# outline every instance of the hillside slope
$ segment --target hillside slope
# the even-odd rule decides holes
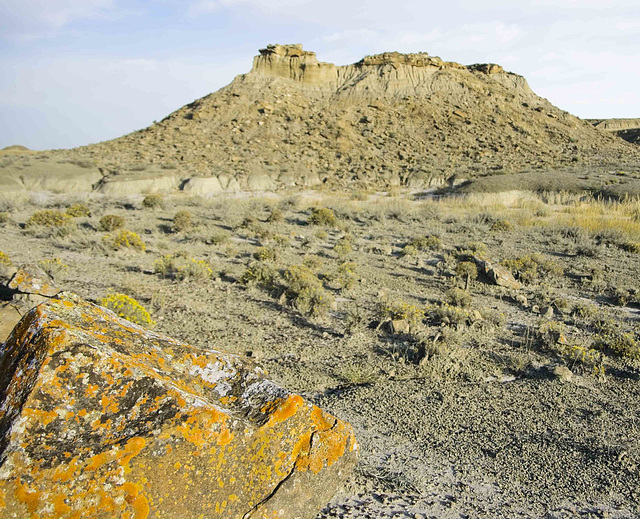
[[[319,62],[313,52],[303,50],[301,45],[270,45],[255,58],[251,72],[238,76],[229,85],[182,108],[152,126],[114,140],[62,152],[64,159],[97,164],[106,178],[95,187],[109,193],[185,188],[199,194],[227,189],[267,189],[295,185],[313,185],[322,182],[335,187],[404,185],[417,188],[440,184],[452,174],[465,179],[497,173],[589,166],[639,164],[640,150],[560,109],[533,93],[525,79],[494,64],[464,66],[422,53],[412,54],[388,53],[367,57],[355,64],[342,66]]]

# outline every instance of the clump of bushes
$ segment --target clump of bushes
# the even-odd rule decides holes
[[[142,202],[143,207],[149,209],[153,209],[160,208],[164,205],[164,201],[162,196],[158,194],[150,194],[145,196]]]
[[[640,242],[633,242],[629,241],[624,243],[621,246],[622,249],[628,252],[636,254],[640,254]]]
[[[273,247],[261,247],[254,252],[253,256],[256,260],[264,262],[270,262],[274,263],[278,260],[278,255],[277,250]]]
[[[285,271],[284,275],[284,279],[286,286],[286,295],[290,302],[304,315],[315,317],[325,317],[334,304],[334,298],[324,290],[322,283],[314,273],[307,267],[303,265],[294,265]]]
[[[105,236],[104,241],[115,250],[119,250],[123,248],[143,251],[146,249],[146,245],[139,235],[129,230],[122,229],[114,234]]]
[[[9,257],[6,253],[0,251],[0,266],[12,266],[13,264]]]
[[[0,212],[0,226],[3,226],[10,222],[11,219],[9,213],[7,212]]]
[[[456,269],[456,277],[465,281],[465,290],[468,290],[471,282],[477,278],[478,274],[477,266],[474,262],[462,261],[457,264]]]
[[[283,221],[284,221],[284,215],[283,211],[278,208],[273,208],[267,218],[267,222],[274,223],[279,223]]]
[[[446,299],[449,304],[462,308],[467,308],[471,306],[472,300],[471,295],[465,290],[461,289],[457,287],[454,287],[447,291],[446,295]]]
[[[511,271],[515,278],[526,284],[533,284],[539,281],[540,278],[548,279],[558,277],[564,275],[564,270],[560,264],[553,260],[545,258],[542,254],[536,253],[529,255],[514,259],[506,260],[501,263]]]
[[[33,226],[54,227],[60,227],[66,224],[70,217],[69,215],[58,210],[52,209],[46,209],[34,212],[26,223],[27,227]]]
[[[9,256],[5,253],[0,251],[0,275],[6,275],[9,271],[13,264]]]
[[[325,208],[313,208],[310,217],[309,215],[308,224],[313,225],[325,226],[330,227],[335,226],[337,220],[335,214],[331,209]]]
[[[338,258],[344,259],[348,256],[353,252],[353,238],[349,235],[345,235],[337,241],[333,249],[333,251],[337,254]]]
[[[378,305],[379,321],[379,326],[388,321],[402,320],[406,321],[409,325],[414,327],[421,323],[424,316],[424,310],[415,305],[401,301],[394,301],[384,300]]]
[[[203,281],[211,278],[214,272],[209,263],[204,260],[198,260],[188,257],[186,254],[178,253],[176,254],[166,255],[161,258],[154,261],[154,272],[164,278],[174,279],[180,281],[189,279],[199,281]]]
[[[124,294],[118,293],[113,293],[99,300],[98,304],[112,311],[117,315],[134,323],[144,326],[151,327],[157,324],[152,320],[148,311],[136,300]]]
[[[267,289],[272,290],[276,288],[279,275],[276,269],[270,265],[260,261],[253,261],[247,268],[240,278],[240,282],[246,285],[257,285]]]
[[[348,290],[354,287],[357,281],[356,271],[357,265],[353,262],[343,262],[338,267],[335,272],[327,275],[327,279],[330,284],[330,287],[341,290]]]
[[[65,214],[73,218],[82,217],[86,217],[91,216],[91,212],[88,206],[80,203],[77,203],[72,205],[66,209]]]
[[[111,232],[117,229],[124,227],[125,221],[124,217],[116,215],[109,214],[104,216],[100,219],[98,224],[99,230],[106,232]]]
[[[193,224],[192,220],[192,216],[190,212],[186,210],[180,210],[174,215],[173,222],[173,228],[172,226],[174,232],[183,232],[189,230]]]
[[[496,232],[500,232],[513,230],[514,226],[509,220],[504,219],[500,219],[492,223],[490,230]]]
[[[441,239],[437,236],[429,236],[427,237],[419,237],[415,238],[408,243],[407,246],[413,246],[417,251],[434,250],[441,250],[443,247],[443,243]]]
[[[38,265],[48,274],[53,278],[56,279],[61,276],[65,275],[68,270],[68,265],[62,262],[61,258],[50,258],[48,259],[44,259],[38,262]]]

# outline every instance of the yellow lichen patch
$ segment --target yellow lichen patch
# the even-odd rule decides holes
[[[89,461],[89,462],[85,467],[85,471],[94,471],[99,469],[103,465],[107,462],[108,458],[108,454],[105,452],[93,456]]]
[[[68,513],[72,510],[70,506],[66,504],[64,495],[56,495],[52,500],[54,507],[54,512],[60,516]]]
[[[4,509],[6,506],[5,496],[5,492],[4,489],[0,489],[0,509]]]
[[[126,455],[119,461],[120,465],[124,466],[126,471],[129,463],[131,459],[139,454],[141,450],[145,447],[146,443],[145,439],[141,437],[135,437],[130,439],[127,443],[125,447],[125,451]]]
[[[353,435],[341,421],[337,426],[328,430],[316,432],[317,437],[317,441],[314,440],[313,444],[307,455],[302,454],[296,462],[296,468],[301,471],[309,470],[316,474],[322,470],[325,466],[331,466],[344,455],[347,445],[350,441],[354,441]]]
[[[72,478],[77,468],[78,457],[74,457],[71,461],[67,466],[62,466],[58,468],[53,476],[52,480],[55,482],[65,482]]]
[[[40,500],[41,492],[37,491],[31,491],[27,486],[22,484],[19,478],[14,493],[16,499],[27,506],[28,513],[34,513],[40,504]]]
[[[134,513],[134,519],[145,519],[148,517],[150,510],[149,504],[147,499],[143,494],[138,495],[133,503]]]
[[[292,417],[304,402],[302,396],[291,394],[287,398],[271,415],[266,426],[271,427]]]
[[[131,482],[125,482],[122,486],[122,488],[125,493],[125,499],[128,503],[132,504],[142,488],[142,486]]]
[[[37,419],[36,420],[46,426],[51,423],[54,419],[58,418],[58,414],[54,411],[44,411],[39,409],[25,408],[23,410],[23,414],[28,417]]]

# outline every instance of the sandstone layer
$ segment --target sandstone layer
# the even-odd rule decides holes
[[[260,368],[240,357],[211,350],[199,349],[141,328],[71,294],[65,293],[31,310],[16,327],[2,349],[0,395],[0,514],[4,517],[132,517],[311,518],[326,504],[356,462],[357,446],[351,427],[269,381]]]

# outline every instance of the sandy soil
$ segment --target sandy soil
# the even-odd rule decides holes
[[[58,273],[58,285],[95,301],[112,290],[133,296],[151,311],[157,330],[189,342],[251,356],[268,370],[272,378],[354,425],[363,453],[354,476],[317,517],[365,518],[490,517],[592,517],[631,518],[640,516],[640,373],[638,361],[603,349],[605,376],[596,374],[592,365],[540,343],[534,332],[546,319],[532,309],[555,300],[553,320],[564,323],[569,344],[591,346],[594,333],[570,308],[582,300],[592,303],[597,313],[639,338],[637,306],[615,306],[612,290],[637,287],[640,271],[638,256],[621,248],[616,240],[635,239],[634,230],[606,238],[563,222],[568,205],[536,203],[504,205],[442,204],[383,198],[370,202],[350,202],[347,197],[324,200],[339,216],[337,227],[322,228],[306,225],[310,210],[304,200],[288,198],[215,200],[174,198],[156,210],[142,209],[140,197],[128,199],[93,198],[86,201],[93,215],[75,220],[78,227],[64,237],[50,230],[21,228],[31,214],[45,206],[67,206],[74,200],[39,196],[23,202],[4,202],[11,220],[0,228],[2,250],[17,264],[59,257],[68,268]],[[429,309],[414,331],[394,334],[379,324],[379,306],[389,301],[403,301],[422,309],[438,307],[451,287],[460,282],[455,277],[455,249],[480,240],[497,261],[538,252],[560,264],[562,274],[541,278],[515,292],[477,280],[471,284],[472,309],[485,314],[475,323],[437,323]],[[336,298],[337,306],[322,318],[306,318],[276,292],[238,282],[260,246],[277,248],[276,270],[313,258],[327,290]],[[215,273],[211,281],[163,279],[153,271],[153,261],[176,250],[210,263]],[[100,217],[106,214],[124,215],[127,228],[138,233],[147,243],[146,252],[114,251],[104,245],[105,233],[97,230]],[[357,264],[355,286],[342,290],[331,288],[330,276],[345,259]],[[412,238],[437,234],[445,247],[402,257],[401,251]],[[195,225],[189,232],[171,232],[173,214],[180,209],[191,211]],[[340,258],[333,247],[346,233],[353,235],[353,251]],[[283,222],[265,221],[274,207],[283,209]],[[587,282],[594,267],[604,270],[604,281]],[[507,218],[514,224],[510,229],[496,230],[495,221]],[[425,355],[425,345],[437,345],[437,353]]]

